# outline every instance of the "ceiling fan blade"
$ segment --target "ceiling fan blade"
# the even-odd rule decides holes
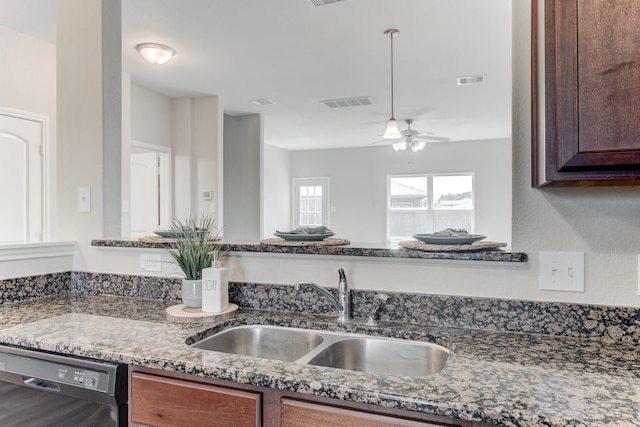
[[[391,143],[403,140],[405,138],[400,138],[396,139],[384,139],[372,142],[372,144],[389,143]]]
[[[441,141],[443,142],[450,141],[450,138],[433,136],[414,136],[414,139],[422,140],[427,141]]]

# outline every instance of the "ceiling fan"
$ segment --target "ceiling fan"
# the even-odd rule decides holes
[[[393,40],[398,34],[400,30],[394,29],[388,29],[383,33],[389,36],[390,40],[391,66],[391,116],[387,123],[387,127],[383,136],[385,140],[377,142],[394,141],[392,146],[395,151],[403,151],[409,148],[414,152],[420,151],[424,149],[427,141],[449,141],[449,138],[438,137],[426,132],[422,133],[411,128],[411,124],[413,123],[413,119],[406,119],[407,129],[400,131],[397,125],[397,122],[394,116],[394,86]]]
[[[427,142],[432,142],[449,141],[449,138],[436,136],[428,132],[420,132],[417,130],[411,128],[414,119],[406,119],[407,129],[400,131],[400,137],[393,139],[384,139],[373,144],[384,142],[393,142],[392,148],[396,151],[403,151],[408,148],[415,152],[423,150],[425,147]]]

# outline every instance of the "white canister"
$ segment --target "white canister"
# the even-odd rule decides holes
[[[229,306],[228,285],[228,268],[222,267],[218,259],[218,254],[215,250],[213,257],[212,266],[202,270],[202,311],[205,312],[219,313],[227,310]]]

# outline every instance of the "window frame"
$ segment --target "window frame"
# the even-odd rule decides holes
[[[294,229],[301,226],[299,219],[300,217],[300,188],[306,186],[322,186],[322,216],[325,227],[330,227],[330,216],[329,207],[330,191],[329,186],[330,182],[329,177],[301,177],[292,179],[292,190],[291,194],[292,200],[291,207],[292,211],[291,222]]]
[[[429,173],[401,174],[387,175],[386,180],[386,242],[392,242],[391,229],[391,214],[393,211],[398,212],[426,212],[426,217],[427,229],[433,228],[435,220],[435,212],[438,211],[444,212],[449,211],[460,211],[461,209],[457,209],[435,208],[434,191],[434,177],[459,176],[471,176],[472,200],[472,208],[462,210],[471,211],[471,230],[467,230],[472,234],[475,229],[475,216],[476,212],[475,195],[475,172],[449,172],[447,173]],[[426,194],[427,200],[426,207],[398,208],[392,208],[391,203],[391,181],[395,178],[414,178],[418,178],[423,177],[427,179]]]

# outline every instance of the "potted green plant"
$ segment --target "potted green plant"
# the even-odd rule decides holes
[[[215,220],[209,216],[203,215],[199,217],[189,217],[184,223],[177,219],[173,220],[169,228],[175,239],[175,246],[168,251],[174,262],[182,272],[184,276],[181,289],[183,303],[188,307],[197,308],[201,307],[202,299],[202,269],[211,266],[214,251],[218,251],[219,245],[214,243],[217,236]]]

